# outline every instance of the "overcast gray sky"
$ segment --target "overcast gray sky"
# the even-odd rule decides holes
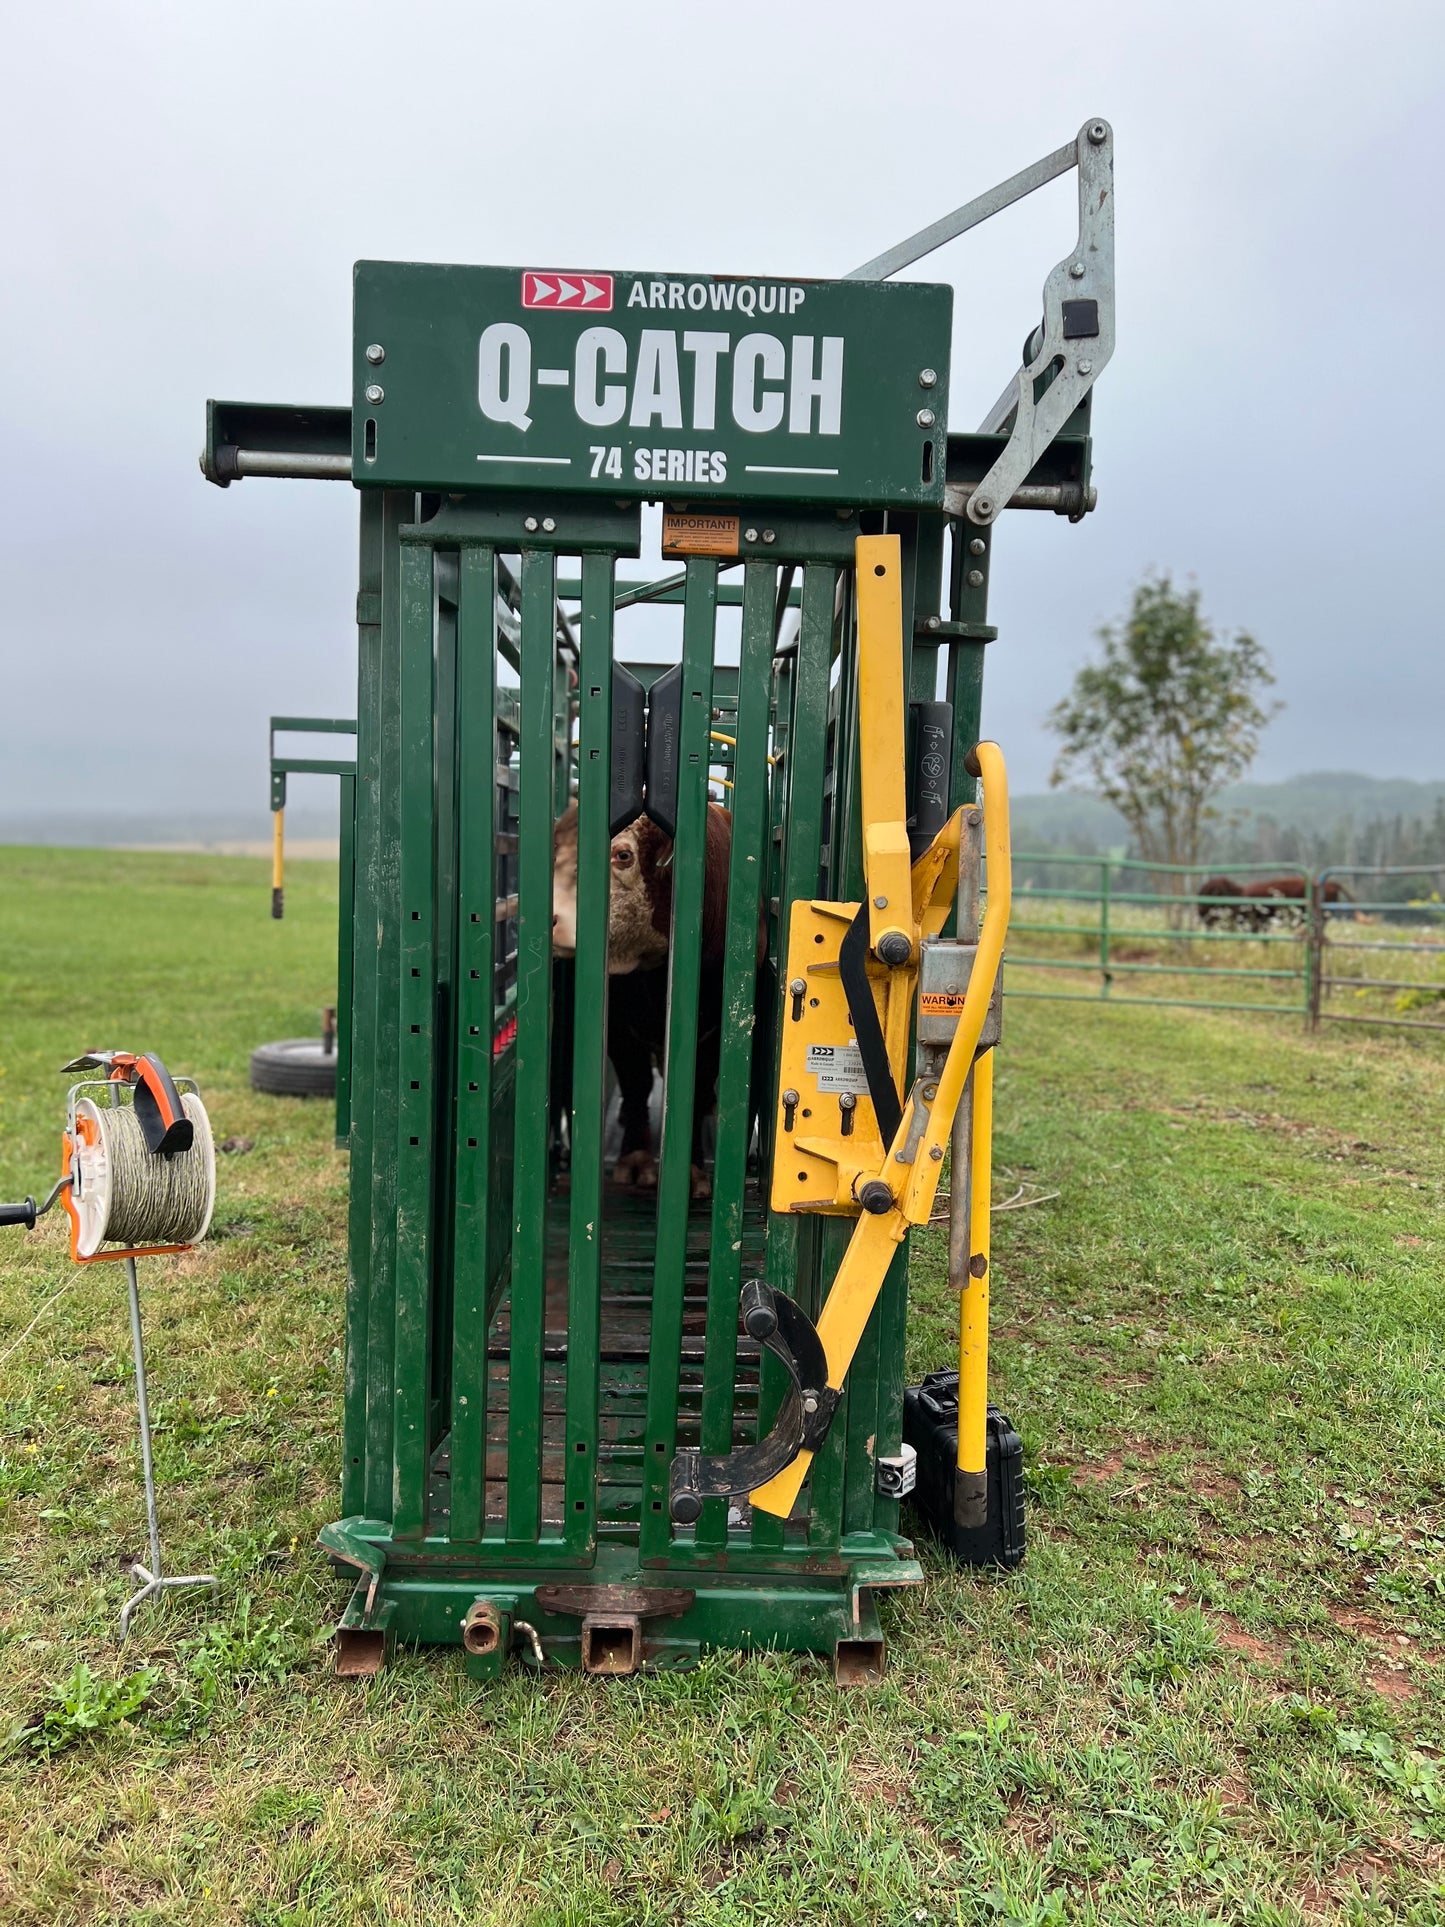
[[[1439,145],[1445,94],[1445,7],[1433,4],[1093,4],[729,4],[269,4],[222,8],[132,2],[16,9],[7,16],[3,130],[3,466],[0,815],[50,808],[265,810],[264,729],[270,711],[354,714],[355,497],[345,485],[250,481],[220,492],[196,470],[206,397],[341,403],[348,398],[351,262],[364,257],[825,275],[848,268],[1106,116],[1117,141],[1118,348],[1095,397],[1097,513],[1077,528],[1049,515],[1008,515],[996,535],[986,726],[1010,749],[1016,788],[1042,787],[1050,754],[1041,718],[1144,569],[1196,578],[1217,623],[1251,628],[1273,654],[1286,709],[1267,734],[1259,775],[1348,767],[1376,774],[1445,777],[1438,404],[1429,339],[1443,308]],[[1046,273],[1074,238],[1074,187],[1065,178],[914,270],[957,287],[952,426],[973,428],[1013,370]]]

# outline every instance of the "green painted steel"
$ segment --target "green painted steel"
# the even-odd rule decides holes
[[[644,1563],[664,1555],[673,1530],[667,1510],[668,1481],[678,1440],[679,1371],[686,1283],[686,1254],[691,1191],[696,1055],[702,971],[701,946],[708,800],[707,777],[712,671],[716,637],[716,562],[698,558],[687,565],[687,599],[683,613],[681,719],[678,737],[677,820],[672,864],[673,918],[668,968],[665,1079],[658,1185],[656,1260],[653,1280],[647,1421],[642,1489],[641,1554]]]
[[[552,856],[555,645],[553,623],[555,559],[551,552],[525,551],[522,563],[522,637],[520,834],[516,1062],[517,1096],[510,1297],[507,1536],[511,1541],[531,1542],[540,1532],[543,1428],[543,1347],[545,1331],[545,1221],[549,1174],[549,1085],[552,988]]]
[[[334,764],[343,781],[342,1104],[352,1167],[342,1517],[322,1538],[357,1586],[342,1627],[396,1639],[457,1643],[472,1602],[491,1600],[509,1629],[498,1651],[467,1656],[477,1679],[501,1670],[519,1620],[535,1628],[550,1663],[581,1664],[581,1624],[544,1586],[679,1588],[677,1611],[645,1622],[645,1664],[685,1667],[708,1645],[824,1651],[880,1634],[870,1594],[923,1576],[877,1468],[900,1444],[908,1296],[908,1248],[892,1264],[794,1516],[780,1521],[739,1500],[708,1500],[695,1527],[670,1518],[669,1475],[680,1446],[721,1453],[753,1442],[773,1424],[788,1378],[738,1323],[741,1285],[760,1277],[818,1315],[854,1220],[769,1211],[772,1123],[789,915],[800,899],[857,900],[863,890],[854,544],[885,525],[902,540],[905,686],[911,700],[952,702],[954,805],[976,801],[962,759],[978,736],[993,531],[969,523],[959,494],[987,474],[1007,436],[945,436],[951,294],[943,287],[359,264],[352,411],[213,411],[212,440],[298,449],[333,464],[349,433],[361,509],[356,760],[273,757],[272,780]],[[656,1190],[614,1183],[609,956],[613,668],[620,663],[652,690],[666,666],[681,664],[678,781],[667,962],[640,987],[656,995],[664,1040]],[[651,581],[617,573],[641,554],[642,500],[736,518],[735,554],[697,555]],[[578,838],[576,958],[553,955],[554,825],[575,801]],[[692,1171],[698,1036],[721,1009],[710,1199]],[[703,947],[709,795],[732,817],[721,959]],[[1037,489],[1088,486],[1087,405],[1030,478]]]
[[[1248,1010],[1310,1019],[1317,948],[1305,929],[1267,923],[1265,928],[1221,930],[1200,925],[1199,912],[1257,911],[1260,906],[1249,899],[1195,895],[1205,867],[1068,853],[1014,851],[1014,902],[1005,980],[1005,997],[1224,1010]],[[1252,1002],[1191,996],[1163,997],[1117,994],[1131,979],[1160,977],[1205,983],[1218,978],[1299,986],[1295,1002]],[[1288,864],[1247,863],[1227,866],[1235,878],[1297,876],[1305,891],[1299,910],[1306,926],[1312,922],[1316,882],[1303,870]],[[1208,964],[1192,954],[1198,947],[1219,945],[1268,947],[1285,958],[1281,964]],[[1056,903],[1097,905],[1097,921],[1061,923],[1029,917],[1030,904]],[[1038,972],[1082,973],[1098,977],[1096,990],[1057,992],[1019,974]],[[1029,872],[1056,868],[1098,876],[1094,889],[1055,888],[1034,883]],[[1039,954],[1039,938],[1092,940],[1092,956]],[[1168,953],[1164,961],[1121,953],[1121,946],[1162,946]],[[1119,909],[1156,911],[1162,923],[1119,922]],[[1178,894],[1156,888],[1158,881],[1181,885]],[[1118,888],[1116,876],[1135,886]]]
[[[493,1045],[496,953],[498,791],[493,768],[497,753],[495,616],[497,573],[495,550],[481,544],[462,551],[460,556],[456,702],[458,846],[456,921],[454,1212],[453,1250],[456,1277],[453,1302],[449,1504],[451,1538],[472,1545],[483,1535],[488,1407],[487,1331],[492,1283],[493,1161],[502,1147],[492,1137],[495,1114]]]
[[[581,1565],[595,1549],[598,1463],[606,1082],[607,955],[610,870],[610,767],[613,636],[613,561],[605,555],[590,555],[583,561],[577,762],[578,852],[573,1084],[571,1117],[564,1500],[566,1538]]]
[[[753,562],[747,566],[741,628],[736,739],[724,973],[712,1222],[707,1291],[707,1327],[711,1338],[704,1357],[699,1438],[704,1451],[722,1453],[732,1448],[738,1355],[736,1310],[742,1279],[742,1240],[753,1117],[754,1036],[758,993],[758,932],[769,823],[767,767],[771,672],[777,624],[775,568]],[[696,1527],[696,1545],[717,1550],[727,1543],[727,1504],[711,1499]]]
[[[352,479],[359,483],[457,490],[528,488],[540,482],[610,497],[655,497],[665,491],[700,500],[943,506],[952,289],[943,285],[614,273],[546,275],[523,269],[361,261],[355,271]]]

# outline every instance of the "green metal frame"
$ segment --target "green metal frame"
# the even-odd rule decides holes
[[[1010,922],[1011,938],[1023,935],[1095,938],[1098,946],[1096,958],[1032,956],[1010,947],[1005,988],[1007,997],[1071,1001],[1110,1001],[1163,1007],[1232,1010],[1310,1017],[1317,960],[1316,948],[1307,935],[1314,899],[1314,881],[1304,867],[1283,863],[1230,864],[1233,874],[1297,875],[1305,885],[1306,930],[1218,931],[1196,928],[1139,930],[1114,924],[1110,912],[1119,905],[1193,910],[1201,900],[1188,891],[1173,896],[1152,888],[1130,890],[1114,887],[1116,872],[1146,882],[1160,877],[1198,879],[1202,866],[1070,853],[1015,851],[1015,909]],[[1216,943],[1288,946],[1298,953],[1299,962],[1288,968],[1210,965],[1184,960],[1162,963],[1121,960],[1112,950],[1116,938],[1146,935],[1150,942],[1196,945]],[[1282,982],[1300,986],[1296,1002],[1274,1003],[1131,995],[1122,1000],[1114,997],[1115,979],[1154,976]],[[1017,876],[1030,865],[1068,867],[1098,872],[1098,888],[1074,890],[1032,886]],[[1019,971],[1052,970],[1098,973],[1098,990],[1054,992],[1020,986]],[[1070,924],[1030,921],[1019,908],[1042,900],[1098,906],[1097,922]],[[1207,901],[1220,907],[1249,901],[1244,898],[1212,897]]]
[[[356,735],[355,720],[282,715],[269,718],[268,748],[271,806],[273,812],[286,808],[288,775],[298,774],[336,775],[339,779],[339,886],[336,1009],[337,1013],[335,1143],[343,1149],[349,1142],[352,1069],[351,1022],[353,986],[355,870],[356,760],[277,755],[276,736],[288,734]]]
[[[342,862],[349,880],[350,1205],[341,1519],[320,1536],[356,1588],[339,1630],[342,1652],[368,1664],[397,1639],[457,1643],[480,1599],[506,1629],[492,1649],[467,1648],[474,1675],[498,1672],[523,1621],[551,1661],[579,1663],[583,1625],[546,1587],[623,1588],[623,1598],[673,1602],[644,1626],[647,1666],[687,1665],[705,1645],[881,1653],[874,1594],[923,1578],[877,1466],[901,1446],[908,1248],[893,1262],[799,1504],[786,1521],[712,1498],[694,1527],[670,1519],[669,1472],[679,1446],[736,1449],[770,1427],[786,1385],[781,1365],[737,1329],[740,1282],[760,1275],[817,1315],[847,1243],[852,1221],[768,1210],[771,1103],[757,1100],[777,1062],[781,961],[796,900],[857,897],[863,886],[853,562],[857,537],[884,528],[885,511],[792,500],[751,505],[739,560],[698,557],[656,583],[618,576],[640,549],[640,503],[562,490],[361,488],[357,744]],[[683,686],[659,1186],[654,1200],[621,1195],[605,1181],[610,666],[628,655],[617,626],[627,607],[652,602],[678,611]],[[952,802],[977,800],[963,760],[978,738],[992,534],[962,508],[1008,437],[948,436],[944,472],[954,506],[888,509],[885,526],[903,542],[905,683],[911,698],[953,703]],[[699,1208],[689,1187],[708,793],[722,778],[733,812],[713,1202]],[[287,414],[212,405],[206,471],[219,481],[248,472],[234,451],[257,422],[300,473],[336,474],[345,410]],[[580,826],[576,964],[562,970],[552,955],[552,824],[574,794]],[[1056,503],[1088,491],[1089,397],[1028,479]],[[719,607],[740,610],[740,665],[717,664]],[[566,1184],[558,1182],[557,1093],[569,1121]],[[763,1155],[749,1160],[756,1112]],[[760,916],[768,958],[755,964]]]

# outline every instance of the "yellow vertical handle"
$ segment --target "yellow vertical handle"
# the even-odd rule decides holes
[[[870,944],[882,960],[897,967],[916,954],[912,912],[912,861],[907,832],[905,702],[903,664],[901,540],[897,535],[857,537],[855,548],[858,644],[859,765],[864,867],[868,896]]]
[[[276,809],[273,814],[272,918],[278,920],[283,917],[284,890],[284,807]]]
[[[970,1255],[968,1275],[960,1296],[958,1441],[957,1466],[964,1473],[986,1476],[989,1330],[991,1175],[994,1053],[990,1048],[974,1064],[970,1169]]]

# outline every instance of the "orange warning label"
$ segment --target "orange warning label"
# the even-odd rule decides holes
[[[739,520],[737,515],[674,512],[666,511],[663,516],[662,555],[736,556],[738,552]]]
[[[939,1016],[960,1015],[965,1007],[966,998],[964,992],[938,991],[925,991],[920,994],[919,1006],[921,1014]]]

